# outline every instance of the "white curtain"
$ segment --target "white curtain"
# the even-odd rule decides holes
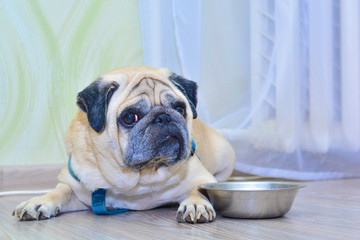
[[[237,154],[237,170],[249,173],[268,176],[307,180],[353,177],[360,177],[360,0],[316,0],[232,0],[218,1],[214,0],[200,1],[188,0],[158,1],[140,0],[140,12],[145,64],[157,67],[166,67],[190,79],[197,81],[200,87],[199,117],[222,133],[233,145]]]

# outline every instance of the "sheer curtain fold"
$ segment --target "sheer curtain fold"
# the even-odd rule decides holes
[[[178,74],[180,74],[189,79],[199,82],[201,71],[201,0],[184,0],[180,1],[170,0],[139,0],[140,19],[143,45],[144,63],[147,65],[160,68],[165,67]],[[197,111],[206,118],[208,114],[206,104],[201,93],[198,94],[199,102]]]
[[[341,114],[343,135],[346,147],[353,151],[359,151],[360,145],[360,68],[360,48],[359,44],[360,40],[360,2],[356,0],[344,0],[339,2],[340,6],[341,48],[341,87],[343,92],[346,93],[341,96],[341,106],[342,110]]]
[[[360,2],[356,0],[320,0],[316,1],[302,0],[286,0],[170,1],[157,1],[150,5],[150,1],[141,0],[140,4],[145,64],[155,66],[167,67],[179,73],[198,81],[200,86],[201,106],[199,116],[210,125],[218,129],[233,145],[237,154],[236,168],[241,171],[261,175],[307,180],[352,177],[360,177],[360,17]],[[167,15],[167,23],[156,24],[152,19]],[[151,16],[156,11],[159,16]]]
[[[193,79],[200,79],[201,61],[201,4],[200,0],[167,1],[159,0],[147,1],[149,0],[140,0],[141,25],[143,42],[144,56],[145,63],[157,67],[166,67],[175,72],[181,73],[186,77]]]
[[[172,1],[155,0],[151,1],[145,0],[139,0],[140,20],[143,46],[144,64],[160,68],[165,66],[175,72],[181,72],[181,64],[178,56],[177,39],[176,41],[175,28],[173,22]]]

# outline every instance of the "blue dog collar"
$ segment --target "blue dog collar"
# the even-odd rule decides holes
[[[196,144],[193,138],[192,140],[192,148],[190,154],[190,156],[193,156],[195,152],[196,148]]]
[[[71,157],[70,155],[68,162],[68,170],[70,174],[73,178],[79,182],[80,182],[80,180],[73,171],[71,167]]]
[[[106,208],[105,203],[106,190],[102,188],[100,188],[92,192],[92,208],[93,212],[97,215],[111,215],[126,212],[131,210],[128,209],[110,209],[110,210]]]
[[[191,151],[190,156],[193,156],[195,154],[197,158],[201,161],[199,156],[195,153],[196,148],[196,144],[193,138],[192,140],[192,147]]]

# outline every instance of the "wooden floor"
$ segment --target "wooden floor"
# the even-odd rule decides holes
[[[55,218],[43,221],[20,222],[10,215],[18,203],[29,198],[29,195],[0,196],[0,239],[188,239],[319,239],[360,239],[360,179],[343,180],[312,182],[306,183],[307,187],[300,189],[290,212],[281,218],[258,220],[230,219],[219,216],[214,223],[192,225],[192,224],[177,223],[175,219],[176,207],[161,208],[148,211],[134,211],[111,216],[97,216],[88,211],[65,213]],[[6,191],[16,189],[35,189],[52,187],[56,182],[56,176],[51,172],[56,172],[58,167],[42,171],[31,171],[33,175],[29,174],[21,174],[14,168],[0,168],[0,191]],[[40,179],[36,187],[31,184],[34,179]]]

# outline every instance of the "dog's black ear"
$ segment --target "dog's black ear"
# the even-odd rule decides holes
[[[197,118],[196,105],[197,107],[197,89],[198,87],[196,82],[186,79],[185,78],[174,73],[168,78],[174,83],[174,84],[187,98],[190,104],[194,119]]]
[[[112,96],[114,92],[118,89],[119,85],[117,82],[104,83],[101,79],[97,79],[82,91],[78,93],[77,100],[77,104],[83,112],[87,113],[88,121],[90,125],[95,131],[99,133],[103,131],[105,127],[107,110],[108,105]]]

